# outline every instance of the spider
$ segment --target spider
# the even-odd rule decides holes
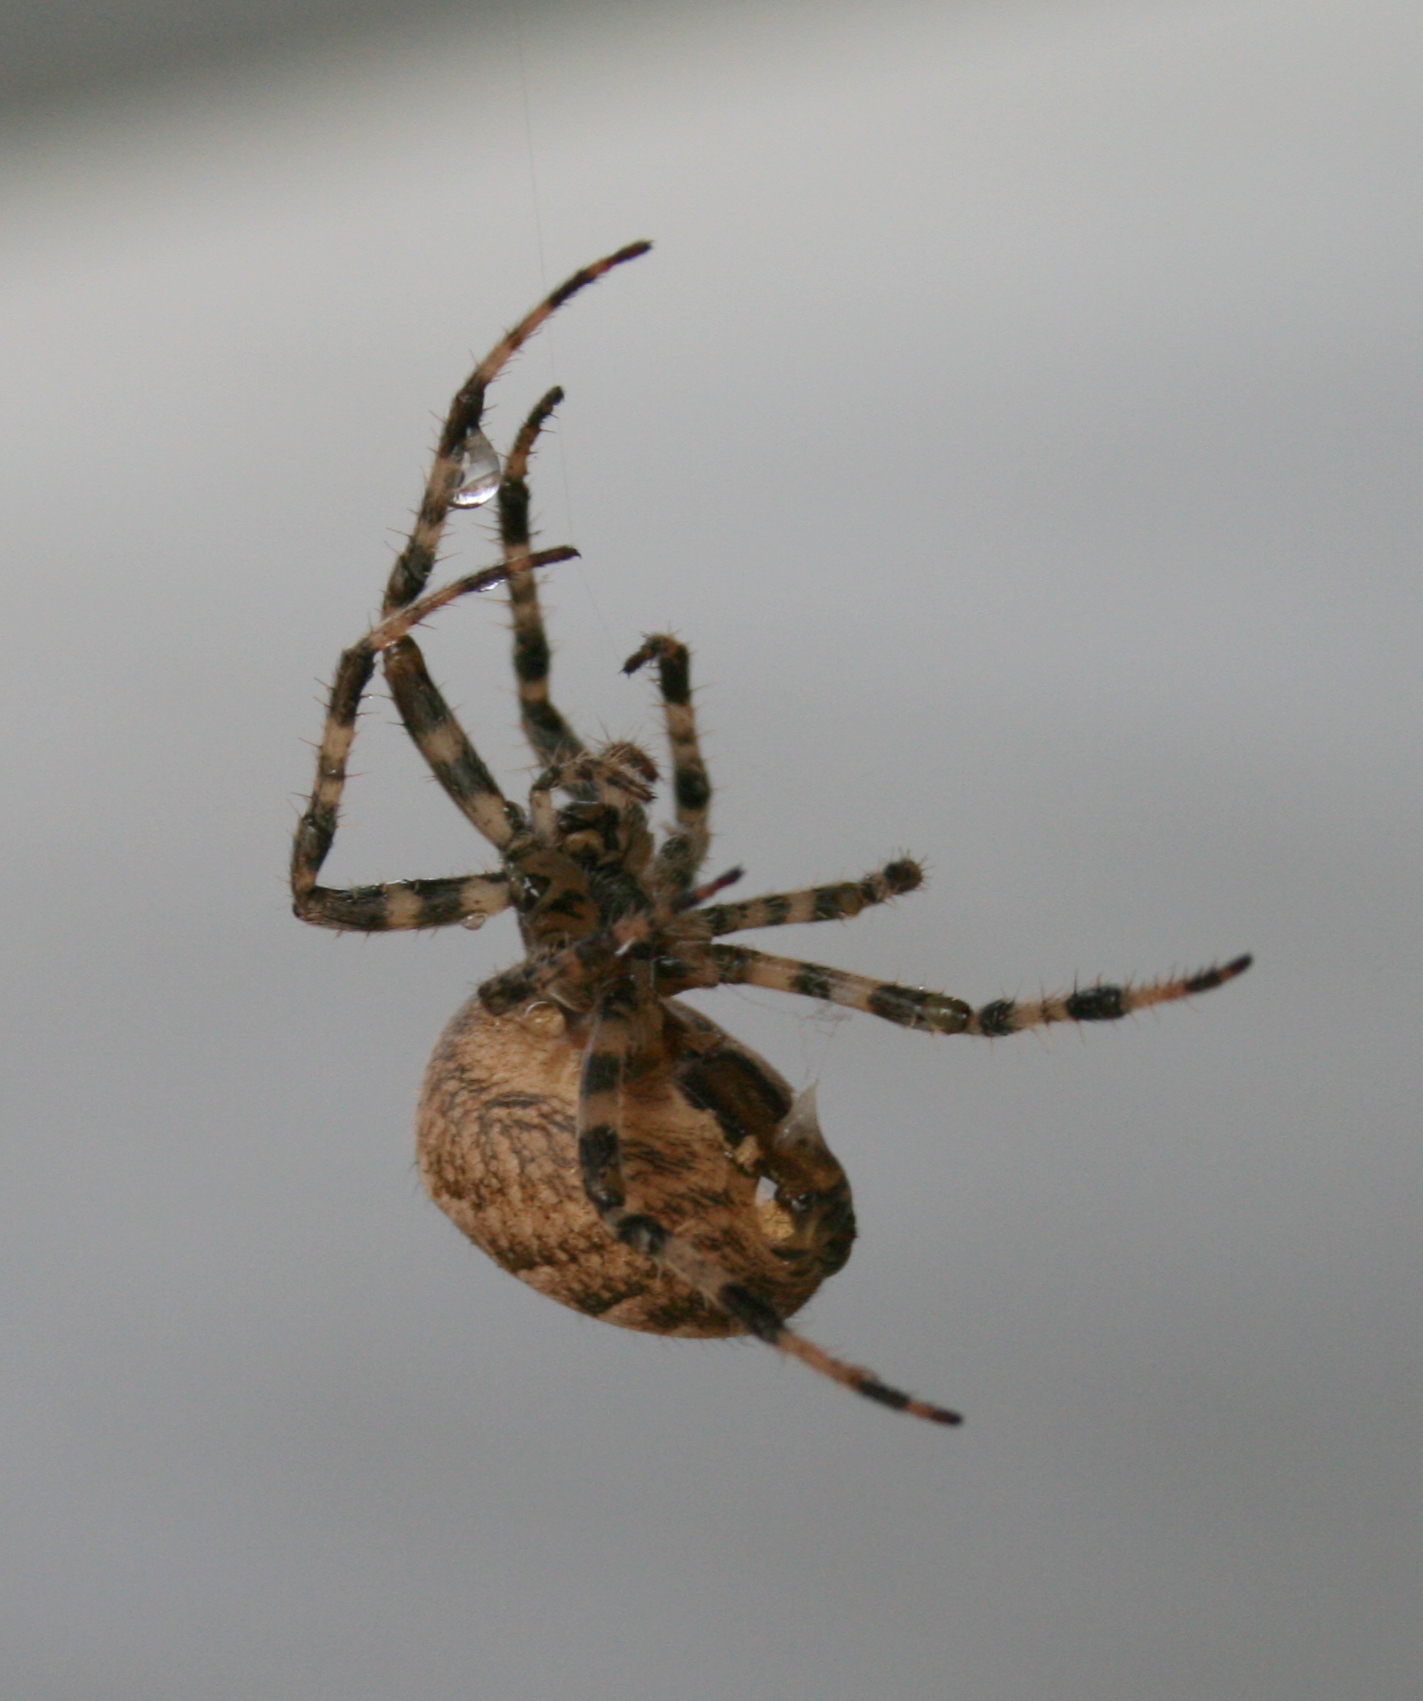
[[[669,635],[646,636],[623,670],[654,669],[670,752],[674,824],[656,843],[646,814],[659,773],[647,753],[625,741],[590,749],[553,704],[535,570],[577,555],[571,547],[531,550],[527,475],[532,449],[563,392],[551,389],[519,428],[503,467],[480,427],[487,388],[531,335],[574,294],[651,246],[638,241],[578,271],[501,338],[452,400],[412,532],[389,576],[380,621],[341,656],[328,701],[313,790],[296,832],[290,869],[295,915],[314,926],[364,932],[481,924],[508,907],[517,915],[526,957],[483,983],[444,1030],[425,1075],[417,1116],[419,1170],[434,1202],[485,1252],[532,1287],[580,1311],[631,1330],[709,1338],[749,1333],[880,1404],[941,1424],[958,1424],[959,1414],[903,1392],[825,1352],[786,1323],[847,1260],[856,1231],[849,1181],[820,1132],[813,1091],[797,1095],[768,1063],[676,996],[687,989],[746,984],[844,1005],[926,1033],[1002,1036],[1050,1023],[1103,1021],[1215,988],[1246,970],[1249,956],[1187,976],[1134,985],[1098,984],[1035,1001],[997,1000],[977,1009],[949,994],[893,984],[720,941],[745,930],[847,918],[923,885],[921,866],[904,856],[859,879],[726,903],[711,901],[742,872],[700,879],[709,844],[710,783],[698,744],[686,646]],[[500,855],[498,871],[335,889],[317,883],[334,837],[358,711],[378,659],[405,728],[449,798]],[[497,585],[507,586],[521,724],[540,767],[525,808],[506,799],[430,676],[412,630],[448,602]],[[426,593],[449,512],[496,498],[503,562]]]

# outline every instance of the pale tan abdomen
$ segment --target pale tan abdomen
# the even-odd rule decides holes
[[[682,1336],[725,1336],[743,1328],[668,1271],[613,1239],[584,1194],[577,1158],[576,1115],[582,1040],[546,1002],[496,1018],[474,997],[457,1013],[441,1037],[427,1070],[417,1117],[419,1166],[428,1192],[460,1229],[500,1265],[555,1300],[624,1327]],[[846,1260],[854,1231],[848,1183],[808,1114],[792,1115],[793,1097],[786,1083],[759,1058],[690,1008],[666,1001],[671,1067],[628,1082],[623,1093],[622,1160],[628,1208],[648,1215],[789,1316]],[[763,1175],[776,1184],[775,1196],[757,1197]]]

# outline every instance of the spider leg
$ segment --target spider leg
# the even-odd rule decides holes
[[[639,241],[576,272],[512,328],[479,363],[450,403],[413,529],[389,576],[382,612],[388,618],[419,599],[433,569],[448,516],[465,471],[467,453],[480,428],[487,388],[514,354],[561,305],[613,267],[647,252],[651,244]],[[502,849],[516,832],[508,804],[431,678],[417,645],[406,635],[385,650],[384,674],[408,731],[447,793],[481,833]],[[527,437],[530,448],[538,426]]]
[[[359,707],[374,666],[376,654],[404,641],[413,626],[454,599],[505,581],[509,572],[507,563],[465,576],[388,616],[341,656],[331,690],[312,794],[295,836],[290,869],[295,912],[307,922],[337,929],[366,931],[443,926],[459,921],[476,926],[511,902],[510,889],[504,875],[459,876],[340,889],[320,887],[316,880],[334,838]],[[530,568],[569,558],[577,552],[564,546],[529,557]]]
[[[688,648],[667,635],[650,635],[624,665],[624,673],[632,674],[654,658],[658,664],[658,684],[663,703],[667,736],[672,756],[676,822],[679,830],[664,841],[657,855],[657,868],[677,890],[689,887],[708,850],[710,838],[708,819],[711,790],[706,768],[700,752],[691,698]]]
[[[651,243],[636,242],[574,273],[511,329],[478,364],[453,399],[444,422],[415,523],[407,543],[392,568],[383,606],[387,614],[411,602],[420,595],[434,566],[449,511],[464,474],[467,450],[480,428],[487,388],[517,351],[554,312],[578,292],[616,266],[649,251]]]
[[[511,579],[510,563],[505,562],[453,580],[438,590],[385,616],[367,635],[373,649],[382,650],[407,634],[437,611],[462,596],[483,591]],[[520,571],[542,567],[579,557],[579,550],[567,544],[525,555]]]
[[[858,880],[802,889],[787,893],[766,895],[734,903],[709,906],[702,911],[713,937],[755,928],[855,917],[865,908],[919,888],[923,881],[923,871],[917,863],[904,857]]]
[[[310,887],[295,909],[301,920],[335,930],[369,932],[434,928],[459,923],[474,928],[513,902],[508,879],[502,873],[420,879],[341,889]]]
[[[516,833],[516,817],[491,773],[478,754],[429,673],[422,654],[414,639],[405,635],[383,651],[383,672],[406,729],[448,796],[480,833],[501,849],[508,845]]]
[[[1109,1021],[1151,1005],[1177,1000],[1216,988],[1247,970],[1252,959],[1246,955],[1187,977],[1163,979],[1134,986],[1101,983],[1033,1001],[997,1000],[977,1009],[949,995],[882,982],[842,970],[764,954],[744,947],[715,945],[710,948],[724,984],[748,984],[820,999],[870,1013],[904,1026],[925,1031],[995,1037],[1054,1023]]]
[[[874,1401],[930,1421],[950,1425],[960,1423],[960,1415],[887,1386],[871,1372],[833,1357],[788,1327],[771,1305],[702,1256],[692,1243],[671,1233],[652,1217],[627,1209],[622,1169],[620,1136],[622,1083],[642,996],[631,974],[615,983],[598,1001],[582,1066],[578,1119],[579,1160],[586,1194],[613,1237],[661,1264],[761,1340]]]
[[[291,885],[296,915],[311,924],[344,930],[367,931],[442,926],[457,922],[479,923],[510,903],[509,884],[503,875],[474,875],[341,889],[322,887],[316,882],[334,838],[361,698],[373,670],[375,650],[369,635],[342,653],[330,694],[312,794],[295,834],[291,862]]]
[[[536,582],[530,568],[537,559],[530,554],[528,460],[542,427],[563,397],[562,388],[554,387],[540,400],[518,433],[506,463],[498,497],[501,536],[508,570],[508,583],[514,628],[513,662],[517,685],[523,730],[538,759],[549,765],[582,752],[584,744],[549,698],[550,649],[543,623]]]
[[[479,589],[510,577],[507,563],[458,581],[410,606],[388,611],[371,636],[382,646],[385,678],[405,726],[444,790],[476,829],[501,849],[507,846],[517,830],[518,818],[429,674],[421,651],[408,631],[422,610],[427,614],[468,589]],[[531,579],[531,568],[568,558],[568,546],[526,557],[519,576]]]

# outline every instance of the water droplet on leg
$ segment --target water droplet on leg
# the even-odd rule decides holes
[[[501,480],[501,463],[497,452],[482,431],[476,431],[466,440],[461,482],[451,498],[452,507],[471,508],[483,505],[495,496]]]

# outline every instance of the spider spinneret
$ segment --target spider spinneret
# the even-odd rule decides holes
[[[1102,984],[1034,1001],[999,1000],[983,1005],[718,941],[743,930],[850,917],[922,885],[920,865],[902,857],[859,879],[726,903],[712,901],[741,871],[698,884],[709,846],[710,785],[698,743],[686,646],[668,635],[647,636],[624,670],[654,669],[670,749],[675,826],[657,843],[646,817],[659,771],[644,750],[623,741],[590,751],[553,704],[535,570],[576,556],[572,547],[531,550],[527,474],[532,449],[563,392],[550,390],[520,428],[502,470],[481,426],[486,390],[519,347],[572,295],[651,245],[639,241],[575,273],[495,344],[452,400],[413,529],[389,576],[380,621],[341,656],[331,689],[312,793],[295,835],[290,875],[296,916],[318,927],[367,932],[483,923],[504,908],[516,911],[525,961],[486,980],[445,1029],[428,1066],[417,1116],[419,1168],[431,1197],[476,1244],[523,1281],[579,1311],[633,1329],[691,1337],[750,1333],[879,1403],[946,1425],[959,1414],[893,1389],[868,1371],[831,1357],[786,1323],[848,1258],[856,1231],[849,1181],[821,1134],[812,1091],[798,1096],[764,1060],[675,996],[691,988],[743,983],[828,1001],[928,1032],[996,1036],[1050,1023],[1107,1020],[1219,986],[1248,968],[1249,959],[1139,986]],[[499,854],[499,870],[347,888],[318,884],[334,836],[358,711],[378,660],[404,726],[449,798]],[[427,671],[413,628],[456,598],[504,584],[509,592],[521,725],[542,767],[524,808],[507,800]],[[497,496],[502,562],[426,593],[449,512]]]

